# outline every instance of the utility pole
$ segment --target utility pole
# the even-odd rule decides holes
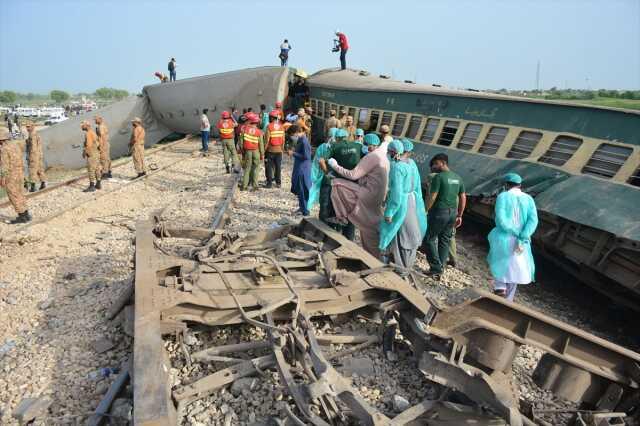
[[[539,92],[540,88],[540,60],[537,61],[536,76],[536,91]]]

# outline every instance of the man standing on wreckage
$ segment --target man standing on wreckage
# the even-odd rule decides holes
[[[495,207],[495,220],[496,226],[490,233],[488,237],[490,248],[487,260],[488,260],[491,272],[495,280],[494,289],[495,294],[505,297],[508,301],[513,301],[518,285],[525,285],[534,281],[535,267],[531,249],[531,236],[535,231],[538,224],[537,210],[533,198],[521,190],[522,179],[517,173],[508,173],[503,178],[506,190],[497,197]]]

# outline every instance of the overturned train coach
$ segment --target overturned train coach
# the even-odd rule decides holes
[[[325,70],[308,77],[315,134],[320,136],[330,110],[346,110],[365,131],[377,132],[383,124],[389,125],[394,138],[406,137],[416,142],[414,157],[424,178],[429,172],[429,159],[438,152],[446,153],[454,170],[464,178],[472,214],[487,221],[492,221],[494,201],[502,186],[500,177],[508,171],[518,172],[524,177],[523,189],[535,197],[541,223],[534,237],[536,251],[620,304],[640,310],[640,116],[640,112],[491,94],[468,90],[454,90],[391,80],[352,70]]]

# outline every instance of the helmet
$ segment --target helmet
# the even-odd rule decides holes
[[[248,117],[250,123],[252,124],[256,124],[260,122],[258,115],[257,115],[253,113]]]
[[[278,111],[274,110],[269,113],[269,117],[275,118],[279,118],[280,115]]]
[[[221,113],[221,117],[224,119],[226,119],[230,118],[230,113],[228,111],[224,111]]]
[[[276,101],[275,103],[275,107],[278,108],[282,108],[282,102],[280,101]]]

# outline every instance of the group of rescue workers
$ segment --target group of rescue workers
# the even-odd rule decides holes
[[[0,127],[0,186],[5,189],[9,200],[18,215],[15,219],[11,220],[11,224],[28,223],[32,218],[27,207],[27,203],[23,187],[31,192],[36,192],[37,182],[40,182],[39,190],[46,189],[46,177],[44,167],[43,145],[40,137],[33,122],[29,122],[25,125],[28,133],[24,146],[19,139],[13,139],[8,130]],[[102,189],[101,180],[112,178],[112,169],[108,127],[101,116],[94,116],[95,130],[89,121],[82,121],[81,128],[84,133],[84,141],[82,155],[87,164],[89,186],[82,192],[93,192]],[[144,143],[145,133],[141,119],[136,117],[132,122],[133,128],[129,145],[129,149],[138,178],[146,174],[144,163]],[[29,179],[25,181],[24,164],[25,153],[27,161]]]
[[[455,229],[461,226],[466,203],[466,191],[462,178],[449,169],[447,154],[442,153],[432,156],[430,163],[431,172],[423,186],[418,168],[412,157],[414,146],[409,139],[393,139],[388,125],[381,125],[378,133],[365,133],[344,110],[330,112],[323,129],[317,129],[323,141],[311,155],[312,109],[303,107],[285,117],[281,102],[277,102],[269,113],[263,104],[257,114],[249,107],[240,115],[237,109],[222,112],[216,126],[223,152],[226,172],[243,173],[239,189],[258,191],[260,164],[265,163],[266,188],[282,187],[282,157],[285,152],[294,159],[290,190],[298,197],[298,215],[307,216],[315,205],[319,203],[319,219],[352,241],[358,228],[363,248],[373,256],[394,266],[401,275],[408,275],[414,266],[418,248],[423,247],[430,266],[429,275],[438,281],[449,261],[450,254],[455,255]],[[538,222],[534,199],[521,191],[522,178],[513,172],[504,176],[504,190],[496,199],[496,226],[489,235],[490,249],[488,260],[495,279],[494,290],[512,301],[517,285],[528,284],[534,280],[534,266],[530,242]],[[30,181],[25,185],[23,166],[24,153],[18,141],[11,140],[8,130],[0,129],[0,165],[3,170],[0,181],[19,216],[10,223],[24,223],[30,220],[22,185],[34,192],[38,181],[42,190],[47,186],[43,163],[42,143],[33,123],[28,123],[26,147]],[[83,156],[86,160],[90,183],[85,193],[101,189],[101,180],[112,178],[108,130],[103,119],[97,115],[95,131],[87,120],[80,125],[85,134]],[[144,156],[145,131],[139,118],[135,118],[129,146],[138,178],[145,175]],[[206,108],[201,118],[202,152],[207,156],[210,127]]]

